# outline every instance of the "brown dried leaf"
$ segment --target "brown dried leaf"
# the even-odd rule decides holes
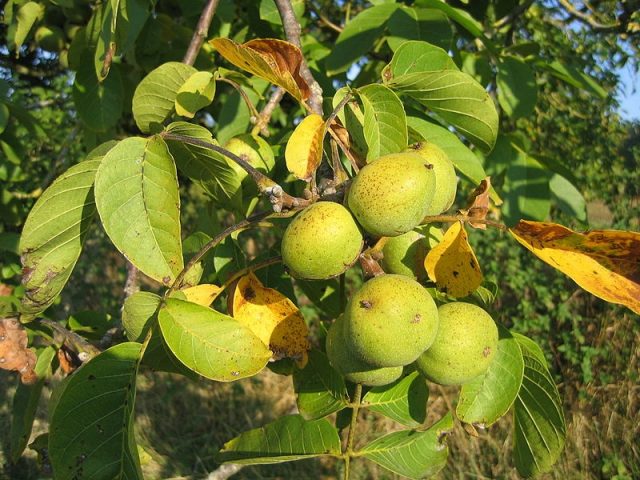
[[[28,340],[26,331],[17,319],[13,318],[4,318],[0,320],[0,368],[11,371],[17,371],[21,376],[22,382],[28,384],[33,383],[37,378],[34,369],[37,358],[35,353],[27,348]]]
[[[489,210],[489,198],[491,187],[490,177],[485,177],[480,184],[471,194],[468,199],[467,209],[462,211],[467,213],[470,220],[468,223],[474,228],[482,229],[486,229],[486,224],[472,221],[475,220],[485,220]]]
[[[309,98],[311,94],[309,87],[300,74],[300,68],[303,58],[302,53],[299,48],[288,42],[276,39],[255,39],[243,44],[239,44],[227,38],[216,38],[209,42],[229,62],[242,69],[267,80],[276,85],[280,86],[297,99],[303,101]]]
[[[366,159],[353,148],[352,148],[350,135],[346,128],[339,122],[339,119],[335,119],[329,126],[329,131],[334,139],[343,146],[344,150],[343,151],[348,158],[350,162],[358,168],[361,168],[367,164]]]

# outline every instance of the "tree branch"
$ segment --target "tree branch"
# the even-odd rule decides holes
[[[220,76],[217,80],[218,81],[224,82],[229,84],[240,94],[251,113],[252,116],[258,118],[260,114],[258,112],[256,108],[247,94],[239,84],[232,80]]]
[[[273,92],[269,100],[257,117],[256,123],[252,131],[253,134],[260,132],[265,136],[269,136],[269,132],[267,126],[275,109],[278,105],[285,94],[285,90],[278,86]]]
[[[571,2],[567,0],[558,0],[559,4],[563,7],[570,16],[590,26],[595,30],[600,31],[618,31],[622,25],[618,22],[610,24],[603,24],[599,22],[593,17],[589,15],[582,12],[573,6]]]
[[[209,0],[202,12],[187,51],[182,62],[188,65],[193,65],[200,49],[206,37],[216,9],[219,3],[219,0]]]
[[[299,48],[301,48],[300,36],[301,34],[301,28],[295,16],[290,0],[275,0],[283,25],[287,40]],[[312,112],[323,116],[322,99],[322,89],[313,76],[304,58],[302,58],[302,62],[300,68],[300,74],[311,90],[311,95],[309,99],[309,106]]]
[[[535,0],[528,0],[521,4],[516,7],[507,15],[496,21],[493,25],[494,28],[499,29],[508,24],[513,22],[516,19],[523,13],[533,4]]]

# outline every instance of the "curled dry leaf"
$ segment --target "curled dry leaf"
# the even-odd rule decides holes
[[[329,130],[333,138],[334,138],[342,145],[344,154],[347,156],[352,165],[359,169],[366,165],[366,160],[356,149],[352,147],[351,136],[346,128],[340,123],[339,119],[335,119],[329,126]]]
[[[325,123],[321,116],[317,114],[310,114],[301,121],[292,134],[287,143],[285,151],[285,157],[287,168],[296,178],[309,182],[311,180],[322,159],[323,145],[323,141],[325,133]]]
[[[612,303],[621,304],[640,314],[640,233],[627,231],[605,230],[596,230],[582,234],[557,224],[521,220],[510,232],[516,240],[548,264],[572,278],[579,286],[596,296]]]
[[[488,214],[489,208],[489,197],[491,190],[491,186],[490,177],[485,177],[480,184],[471,194],[468,199],[467,209],[461,211],[466,214],[470,220],[468,222],[472,227],[480,229],[486,229],[486,224],[474,222],[474,220],[484,220]]]
[[[233,318],[248,328],[272,350],[277,358],[290,357],[298,360],[302,367],[306,363],[307,355],[310,345],[308,338],[309,331],[301,313],[292,301],[274,289],[264,287],[260,281],[252,272],[239,279],[234,292],[232,310]]]
[[[298,47],[286,41],[275,39],[255,39],[243,44],[239,44],[227,38],[217,38],[210,41],[211,45],[230,63],[281,87],[298,100],[303,101],[309,98],[311,93],[309,87],[300,74],[300,68],[303,58],[302,53]]]
[[[206,307],[210,306],[222,290],[222,288],[213,284],[201,284],[195,286],[189,287],[181,290],[189,301]]]
[[[467,233],[463,226],[462,222],[456,222],[449,227],[439,244],[432,248],[426,256],[424,265],[430,279],[435,282],[438,289],[451,296],[458,298],[467,296],[477,289],[482,282],[483,276],[477,259],[468,241]]]
[[[29,384],[34,383],[37,379],[34,369],[37,358],[35,353],[27,348],[28,340],[26,331],[17,319],[13,318],[4,318],[0,320],[0,368],[11,371],[17,371],[21,376],[22,383]]]

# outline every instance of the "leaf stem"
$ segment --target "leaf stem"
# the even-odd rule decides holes
[[[350,425],[347,439],[346,448],[344,452],[345,465],[344,480],[349,480],[350,472],[350,460],[353,453],[353,447],[355,436],[355,432],[357,424],[357,418],[361,404],[362,390],[362,384],[356,384],[354,395],[353,405]]]
[[[422,220],[421,224],[424,224],[438,222],[447,222],[451,223],[455,222],[460,221],[468,223],[473,223],[484,224],[505,231],[508,229],[504,224],[490,220],[486,219],[482,219],[470,218],[467,214],[459,213],[454,215],[439,215],[427,216]]]
[[[234,81],[224,77],[220,77],[216,80],[227,83],[230,85],[240,94],[251,113],[251,115],[257,119],[259,118],[260,114],[244,90],[241,85]]]
[[[267,126],[275,109],[279,104],[285,93],[284,89],[278,86],[273,92],[267,103],[257,117],[256,123],[252,130],[252,134],[260,133],[265,136],[269,136],[269,132]]]
[[[272,257],[253,264],[237,271],[232,274],[225,282],[218,293],[218,295],[228,288],[232,284],[237,280],[250,272],[253,272],[282,262],[282,256],[275,256],[277,257]]]
[[[273,211],[277,213],[288,210],[295,210],[308,205],[312,202],[302,198],[294,197],[285,192],[281,186],[259,171],[251,165],[248,161],[224,148],[210,142],[187,136],[166,132],[162,132],[160,135],[167,140],[177,141],[206,148],[225,156],[236,163],[246,171],[252,178],[256,184],[260,192],[268,196],[273,207]]]

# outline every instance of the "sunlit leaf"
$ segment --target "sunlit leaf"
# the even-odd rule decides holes
[[[382,75],[383,79],[387,80],[407,74],[411,73],[440,71],[449,69],[458,70],[455,63],[445,50],[439,47],[423,41],[406,41],[395,52],[390,63],[384,69]]]
[[[285,154],[287,169],[299,179],[307,181],[311,180],[322,159],[323,147],[323,141],[325,133],[325,123],[321,116],[316,114],[311,114],[306,117],[298,124],[287,142]]]
[[[388,26],[391,36],[387,37],[387,41],[390,47],[395,51],[401,45],[408,40],[422,40],[436,45],[445,49],[449,49],[451,45],[452,35],[452,29],[447,17],[444,13],[437,10],[431,9],[415,8],[402,6],[394,12],[388,22]]]
[[[397,153],[405,149],[408,142],[408,138],[405,112],[401,101],[393,91],[383,85],[373,84],[358,89],[357,94],[362,102],[364,111],[363,130],[368,149],[367,154],[367,162],[372,161],[386,154]]]
[[[627,231],[605,230],[595,230],[582,234],[557,224],[527,221],[522,220],[509,231],[515,239],[542,260],[571,278],[584,289],[608,302],[621,304],[640,314],[640,233]]]
[[[480,286],[483,276],[477,259],[468,241],[467,233],[461,222],[456,222],[449,227],[440,243],[431,249],[425,259],[425,265],[429,278],[436,283],[438,289],[449,295],[458,298],[467,296]]]
[[[222,290],[222,288],[216,285],[210,284],[202,284],[180,290],[185,294],[186,300],[203,306],[210,306],[218,295]]]
[[[226,443],[215,459],[219,462],[224,463],[249,464],[269,464],[300,460],[326,455],[340,455],[340,440],[336,429],[327,420],[323,419],[308,421],[299,415],[289,415],[281,418],[263,427],[248,431]]]
[[[556,173],[550,178],[549,185],[552,196],[558,206],[565,214],[570,215],[583,222],[587,222],[587,217],[586,202],[584,197],[580,191],[567,179],[563,176]]]
[[[241,324],[245,326],[251,331],[278,356],[303,359],[310,347],[308,338],[309,330],[300,311],[293,302],[276,290],[264,287],[253,273],[249,273],[241,278],[238,282],[233,295],[233,317]]]
[[[16,15],[16,27],[14,36],[14,40],[16,52],[20,49],[34,25],[39,20],[44,16],[45,10],[44,6],[38,2],[30,1],[20,6]]]
[[[219,381],[233,381],[256,374],[265,366],[272,354],[257,336],[237,321],[230,317],[201,305],[172,298],[168,298],[159,311],[159,321],[164,339],[175,356],[190,369],[207,378]]]
[[[193,118],[196,112],[210,104],[213,100],[216,89],[216,76],[213,72],[199,71],[190,76],[184,84],[178,89],[175,101],[175,109],[177,114],[189,118]]]
[[[130,137],[122,141],[105,155],[96,175],[95,186],[96,204],[105,230],[116,247],[137,267],[148,276],[166,285],[172,282],[183,267],[180,219],[180,204],[176,168],[172,157],[162,138],[156,136],[151,138]]]
[[[89,229],[95,217],[94,181],[102,156],[95,159],[82,162],[70,168],[53,182],[40,197],[30,212],[25,223],[20,241],[20,251],[23,268],[22,282],[26,290],[22,302],[25,312],[37,313],[50,306],[67,282],[79,257]]]
[[[448,450],[444,437],[453,427],[453,416],[449,413],[426,431],[406,430],[395,432],[378,438],[361,449],[358,454],[376,463],[393,472],[412,479],[420,479],[432,476],[439,472],[447,464]]]
[[[141,480],[142,474],[133,429],[133,415],[136,389],[135,384],[142,344],[128,342],[114,346],[95,357],[75,372],[69,379],[57,402],[51,422],[49,437],[49,454],[56,479],[67,480],[78,478],[115,478]]]
[[[274,39],[255,39],[243,44],[239,44],[227,38],[217,38],[210,41],[211,45],[228,61],[238,67],[283,88],[295,98],[299,100],[307,100],[311,93],[309,87],[300,74],[300,68],[303,58],[302,53],[298,47],[286,41]]]
[[[524,477],[530,477],[550,471],[562,452],[566,438],[566,427],[560,395],[548,369],[543,352],[537,344],[528,338],[518,334],[513,334],[521,349],[524,360],[524,377],[514,407],[514,457],[517,470]]]
[[[418,372],[414,372],[388,385],[371,388],[364,396],[361,403],[369,409],[386,416],[406,426],[413,427],[421,425],[425,420],[428,395],[428,389],[426,381]]]
[[[495,356],[486,372],[462,386],[456,410],[457,417],[465,423],[478,424],[486,427],[491,425],[508,412],[516,398],[522,382],[524,367],[524,363],[521,350],[516,340],[507,329],[498,325],[500,335]]]

